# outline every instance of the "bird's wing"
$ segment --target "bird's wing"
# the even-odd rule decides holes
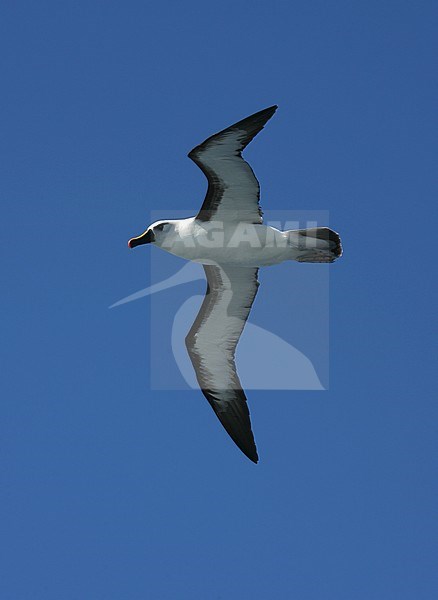
[[[252,306],[259,284],[257,279],[258,269],[252,268],[204,265],[207,281],[207,290],[203,303],[192,327],[186,338],[186,345],[201,389],[225,429],[242,452],[255,463],[259,460],[251,427],[250,417],[245,395],[237,374],[234,357],[237,344]]]
[[[275,113],[277,106],[272,106],[254,114],[210,137],[190,152],[188,156],[199,166],[207,178],[208,182],[207,193],[201,208],[196,218],[201,221],[242,222],[256,224],[262,223],[262,212],[259,204],[260,186],[250,166],[241,156],[242,151]]]

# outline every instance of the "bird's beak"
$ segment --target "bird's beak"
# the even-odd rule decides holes
[[[155,242],[155,237],[153,231],[149,229],[141,235],[137,237],[131,238],[128,242],[128,247],[131,248],[141,245]]]

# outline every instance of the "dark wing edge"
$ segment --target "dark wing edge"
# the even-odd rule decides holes
[[[235,156],[241,158],[241,152],[264,127],[267,122],[274,114],[279,106],[273,105],[241,120],[232,125],[209,137],[203,142],[191,150],[188,155],[202,171],[207,178],[208,186],[205,198],[196,219],[202,221],[209,221],[214,214],[220,202],[222,195],[226,188],[224,183],[217,174],[202,161],[202,155],[214,142],[218,142],[229,133],[238,132],[242,132],[236,141]],[[262,212],[259,206],[259,213],[261,219]]]
[[[222,390],[211,389],[208,380],[208,375],[204,371],[202,363],[202,356],[196,348],[196,335],[211,312],[212,308],[217,301],[222,283],[219,274],[219,267],[203,265],[207,279],[207,288],[203,302],[194,322],[185,340],[188,353],[194,368],[199,385],[203,394],[208,401],[225,430],[240,450],[253,462],[257,464],[259,459],[253,433],[251,427],[250,415],[246,397],[237,374],[234,362],[234,355],[240,334],[232,349],[233,379],[228,389]],[[244,327],[256,295],[259,284],[257,277],[258,269],[255,269],[254,291],[247,307],[247,314],[242,321],[241,332]]]

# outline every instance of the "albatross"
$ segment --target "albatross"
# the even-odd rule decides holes
[[[131,238],[127,244],[131,248],[145,244],[153,244],[177,256],[203,265],[207,282],[206,293],[198,314],[186,338],[186,347],[195,371],[200,388],[226,431],[241,451],[254,463],[258,463],[258,455],[251,424],[247,401],[238,376],[235,361],[235,351],[259,287],[258,274],[259,268],[291,260],[308,263],[332,263],[343,254],[339,234],[327,227],[282,231],[264,224],[260,204],[260,185],[251,167],[242,157],[242,152],[249,143],[262,129],[278,108],[274,105],[258,112],[213,135],[189,152],[189,156],[206,176],[208,184],[205,200],[196,216],[184,219],[155,221],[139,236]]]

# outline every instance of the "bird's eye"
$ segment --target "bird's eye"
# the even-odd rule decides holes
[[[157,225],[156,225],[154,229],[161,231],[163,230],[164,226],[164,224],[162,223]]]

